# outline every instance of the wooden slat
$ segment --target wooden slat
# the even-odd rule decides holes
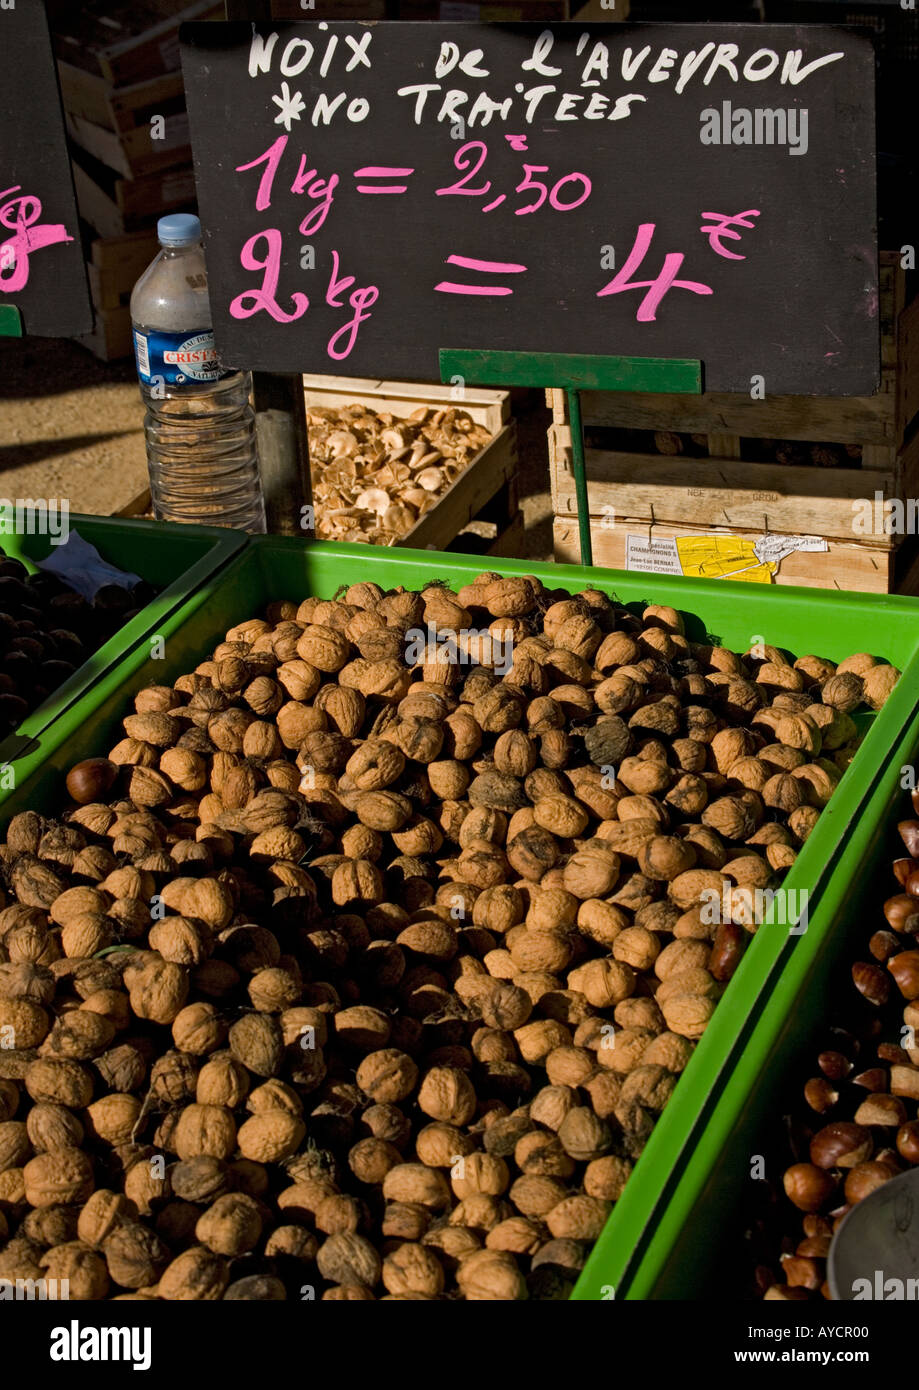
[[[497,435],[459,476],[431,510],[424,514],[412,529],[397,544],[414,548],[434,548],[442,551],[478,513],[507,481],[513,478],[517,468],[516,431],[513,422]]]
[[[896,406],[897,426],[901,435],[908,431],[919,408],[919,297],[900,315],[898,322],[898,348],[899,364],[897,382],[898,386]]]
[[[158,242],[154,233],[150,231],[140,231],[110,238],[99,238],[94,240],[91,247],[92,263],[101,271],[111,273],[113,277],[122,277],[120,283],[129,288],[144,270],[156,253]]]
[[[741,459],[741,440],[739,435],[720,433],[708,433],[708,448],[709,456],[713,458]]]
[[[829,540],[827,553],[797,552],[783,559],[773,582],[780,585],[794,584],[826,589],[851,589],[864,592],[889,593],[894,583],[896,551]],[[711,528],[678,527],[662,525],[650,528],[639,520],[617,519],[616,527],[592,526],[593,561],[599,567],[624,570],[626,562],[626,539],[629,534],[668,539],[686,535],[716,534]],[[578,563],[579,547],[577,524],[572,520],[557,519],[554,526],[555,558],[558,563]],[[762,532],[723,532],[723,534],[745,534],[756,540]],[[648,584],[653,585],[654,575],[648,574]]]
[[[87,266],[87,275],[90,287],[93,304],[98,309],[109,309],[117,307],[122,303],[123,296],[121,291],[113,286],[110,276],[104,273],[90,262]]]
[[[872,397],[844,397],[772,396],[758,402],[737,394],[671,395],[631,393],[584,392],[580,398],[585,425],[657,430],[670,429],[683,432],[728,433],[749,437],[775,437],[823,442],[897,444],[897,409],[894,373],[888,369],[882,375],[882,391]]]
[[[852,536],[853,501],[882,492],[885,497],[895,495],[896,471],[841,470],[751,463],[732,459],[692,459],[595,450],[585,451],[591,515],[601,517],[605,508],[643,521],[737,528],[841,538]],[[556,463],[550,462],[554,511],[562,518],[578,514],[573,478]]]
[[[519,555],[526,528],[522,511],[518,511],[508,526],[498,534],[487,550],[486,554],[502,557],[513,557]]]
[[[478,388],[465,388],[462,400],[453,398],[450,387],[433,383],[412,383],[306,374],[303,378],[306,405],[334,408],[355,404],[369,404],[375,411],[407,416],[418,406],[453,407],[465,411],[477,422],[496,434],[510,417],[510,400],[508,392]]]

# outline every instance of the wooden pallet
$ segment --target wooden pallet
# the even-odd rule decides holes
[[[735,394],[671,395],[583,392],[581,403],[588,445],[585,451],[595,562],[624,564],[626,524],[668,536],[724,532],[820,536],[833,543],[830,550],[854,582],[837,586],[875,588],[892,580],[893,570],[874,553],[895,551],[901,538],[881,531],[861,537],[854,523],[860,499],[916,497],[919,490],[919,299],[905,307],[905,275],[893,253],[882,256],[880,315],[883,381],[878,395],[862,398],[774,397],[759,401]],[[578,559],[566,537],[576,534],[577,505],[565,392],[550,389],[546,396],[554,417],[549,432],[550,475],[556,524],[557,558]],[[857,466],[831,468],[750,461],[743,456],[754,440],[771,439],[861,446]],[[704,456],[661,456],[648,439],[648,450],[590,447],[591,435],[602,438],[604,431],[670,432],[692,437]],[[799,554],[781,561],[782,582],[819,583],[830,567],[827,554]]]
[[[518,509],[516,490],[517,455],[515,422],[510,418],[510,395],[504,391],[466,388],[462,400],[457,400],[451,386],[330,376],[308,375],[303,377],[306,408],[321,406],[334,408],[357,403],[369,405],[375,411],[406,417],[421,405],[459,407],[490,431],[493,437],[463,471],[448,490],[397,544],[414,548],[443,550],[505,490],[509,499],[504,506],[502,532],[512,523]]]

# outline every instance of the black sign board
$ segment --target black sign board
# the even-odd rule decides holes
[[[316,23],[283,25],[189,25],[182,30],[183,60],[217,343],[227,363],[270,371],[327,371],[352,376],[437,377],[439,347],[700,358],[708,391],[864,395],[878,386],[878,285],[875,200],[874,61],[868,39],[831,26],[370,24]]]
[[[16,0],[13,7],[0,6],[0,48],[4,70],[0,84],[0,308],[11,304],[20,312],[22,332],[42,336],[69,336],[91,332],[93,322],[55,67],[42,0]]]

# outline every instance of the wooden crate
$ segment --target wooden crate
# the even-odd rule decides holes
[[[668,537],[732,531],[749,534],[812,535],[825,538],[852,581],[837,587],[880,588],[892,581],[893,568],[875,554],[895,551],[902,537],[872,532],[861,538],[854,524],[861,498],[905,499],[919,494],[919,299],[905,307],[905,275],[893,253],[882,256],[880,314],[883,383],[877,395],[862,398],[770,397],[758,402],[740,394],[667,395],[585,392],[580,396],[587,443],[585,455],[595,562],[624,564],[626,526]],[[550,470],[558,559],[578,558],[567,537],[576,533],[577,506],[565,392],[550,390],[547,395],[554,419],[549,431]],[[744,455],[754,442],[767,439],[860,447],[855,466],[831,467],[750,461]],[[631,448],[590,447],[591,435],[602,438],[604,431],[664,432],[693,437],[703,456],[668,455]],[[799,554],[782,559],[778,582],[819,584],[832,567],[827,554]]]
[[[303,377],[306,406],[336,407],[364,403],[376,411],[406,417],[420,406],[458,406],[492,433],[492,438],[438,501],[397,544],[414,548],[447,549],[472,522],[484,520],[496,526],[493,553],[512,553],[504,548],[519,534],[520,522],[516,480],[517,462],[515,422],[510,418],[510,399],[506,391],[467,388],[461,400],[455,398],[452,386],[315,375]]]
[[[95,356],[104,361],[113,361],[133,355],[133,343],[130,310],[128,304],[120,304],[113,307],[95,308],[95,323],[93,332],[76,340],[88,348]]]
[[[72,143],[126,180],[133,180],[191,163],[191,147],[187,112],[182,111],[164,117],[163,138],[153,139],[149,122],[130,130],[114,131],[66,111],[65,118],[67,132]]]
[[[814,553],[799,551],[782,558],[773,580],[775,584],[882,593],[919,593],[919,547],[911,537],[900,549],[828,540],[826,551]],[[688,525],[649,525],[640,519],[617,516],[615,526],[592,525],[591,534],[594,566],[626,570],[629,537],[639,537],[643,541],[659,542],[685,538],[721,536],[754,542],[763,536],[762,530],[747,531],[737,528],[695,527]],[[577,522],[556,517],[554,524],[554,553],[557,563],[581,563]],[[725,574],[719,577],[741,579],[750,576]],[[713,568],[707,577],[718,577]]]
[[[167,117],[185,111],[184,80],[180,71],[162,74],[147,80],[122,87],[115,87],[99,74],[90,73],[72,64],[60,61],[57,65],[63,106],[67,113],[110,131],[129,132],[148,124],[152,116],[159,114]]]
[[[78,5],[66,0],[52,6],[49,15],[56,58],[71,65],[99,75],[112,85],[121,86],[147,80],[160,74],[180,70],[178,30],[182,21],[222,19],[225,13],[222,0],[199,0],[193,4],[174,4],[164,0],[84,0]]]
[[[134,285],[159,249],[158,239],[153,232],[143,231],[118,237],[93,240],[90,246],[90,259],[87,269],[94,304],[99,308],[113,308],[128,301]]]
[[[171,211],[194,209],[196,201],[195,175],[191,165],[171,168],[132,179],[121,178],[101,163],[85,155],[75,155],[71,162],[78,207],[81,216],[102,238],[118,238],[129,232],[149,230],[159,216]]]

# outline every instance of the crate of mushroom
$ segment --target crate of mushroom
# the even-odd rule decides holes
[[[516,465],[515,434],[506,391],[466,389],[459,400],[454,387],[308,375],[304,381],[313,498],[316,511],[316,535],[323,539],[389,545],[444,548],[502,491],[512,492]],[[512,522],[517,499],[507,496],[506,517]]]

